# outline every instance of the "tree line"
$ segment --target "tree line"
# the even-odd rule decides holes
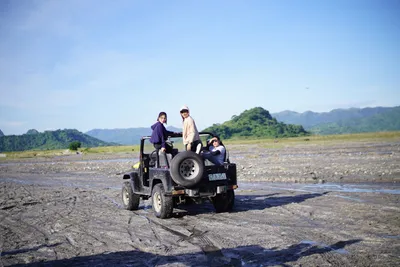
[[[47,131],[42,133],[32,134],[14,135],[0,136],[0,152],[20,151],[29,150],[64,149],[68,149],[71,143],[75,142],[79,142],[83,147],[96,147],[101,146],[114,145],[114,144],[106,142],[100,140],[84,134],[75,129],[63,129],[65,130]]]

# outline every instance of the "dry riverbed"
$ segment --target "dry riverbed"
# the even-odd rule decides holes
[[[260,144],[236,145],[228,146],[231,161],[237,163],[239,188],[236,192],[236,204],[233,212],[216,214],[211,204],[182,206],[174,210],[174,217],[166,220],[157,219],[151,212],[151,201],[142,201],[138,211],[132,212],[121,209],[120,190],[122,183],[121,174],[132,166],[138,155],[130,154],[64,155],[55,157],[0,161],[0,266],[399,266],[400,259],[400,140],[387,142],[349,142],[334,144],[303,144],[289,145],[277,148],[268,148]]]

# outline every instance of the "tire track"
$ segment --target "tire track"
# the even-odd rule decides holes
[[[185,224],[181,224],[178,226],[182,227],[191,234],[186,234],[176,230],[164,224],[153,219],[147,217],[150,223],[168,232],[174,236],[178,237],[177,243],[187,242],[194,246],[199,247],[207,257],[210,253],[214,257],[223,257],[220,247],[211,240],[208,236],[208,230],[201,230],[197,228],[194,221],[192,225]],[[179,220],[175,220],[174,223],[178,222],[179,225]],[[173,227],[176,228],[176,225]],[[156,231],[156,229],[153,230]]]

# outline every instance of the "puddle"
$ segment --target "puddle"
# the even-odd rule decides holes
[[[312,246],[315,246],[330,250],[340,254],[348,254],[350,253],[346,250],[342,248],[337,249],[325,244],[314,241],[308,240],[304,240],[300,242],[300,244],[304,244]],[[301,253],[300,251],[299,253]]]
[[[334,183],[316,184],[301,184],[279,183],[270,183],[266,182],[250,183],[246,182],[241,184],[240,182],[238,192],[246,190],[253,190],[257,191],[265,189],[272,189],[293,191],[313,193],[333,192],[356,193],[371,193],[394,194],[400,194],[400,185],[398,184],[385,183],[373,184],[338,184]]]
[[[396,186],[391,184],[390,185],[386,184],[375,184],[371,185],[365,184],[330,184],[326,183],[328,184],[323,184],[307,185],[302,188],[307,189],[321,189],[329,191],[341,192],[352,193],[374,193],[395,194],[400,194],[400,190],[400,186]],[[382,188],[384,186],[397,187],[398,189],[394,189]]]
[[[49,161],[29,162],[0,162],[0,166],[8,166],[29,165],[34,165],[38,164],[40,165],[44,165],[51,164],[49,165],[59,164],[63,164],[84,163],[105,163],[126,162],[136,162],[140,159],[136,158],[122,158],[118,159],[102,159],[82,160],[66,161],[62,160],[56,161]]]

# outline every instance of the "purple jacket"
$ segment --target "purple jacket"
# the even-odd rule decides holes
[[[165,143],[168,138],[168,135],[172,135],[173,133],[173,132],[166,130],[165,126],[160,122],[158,120],[156,123],[151,126],[152,132],[151,139],[150,137],[150,142],[154,144],[160,144],[161,146],[161,147],[165,148]]]

